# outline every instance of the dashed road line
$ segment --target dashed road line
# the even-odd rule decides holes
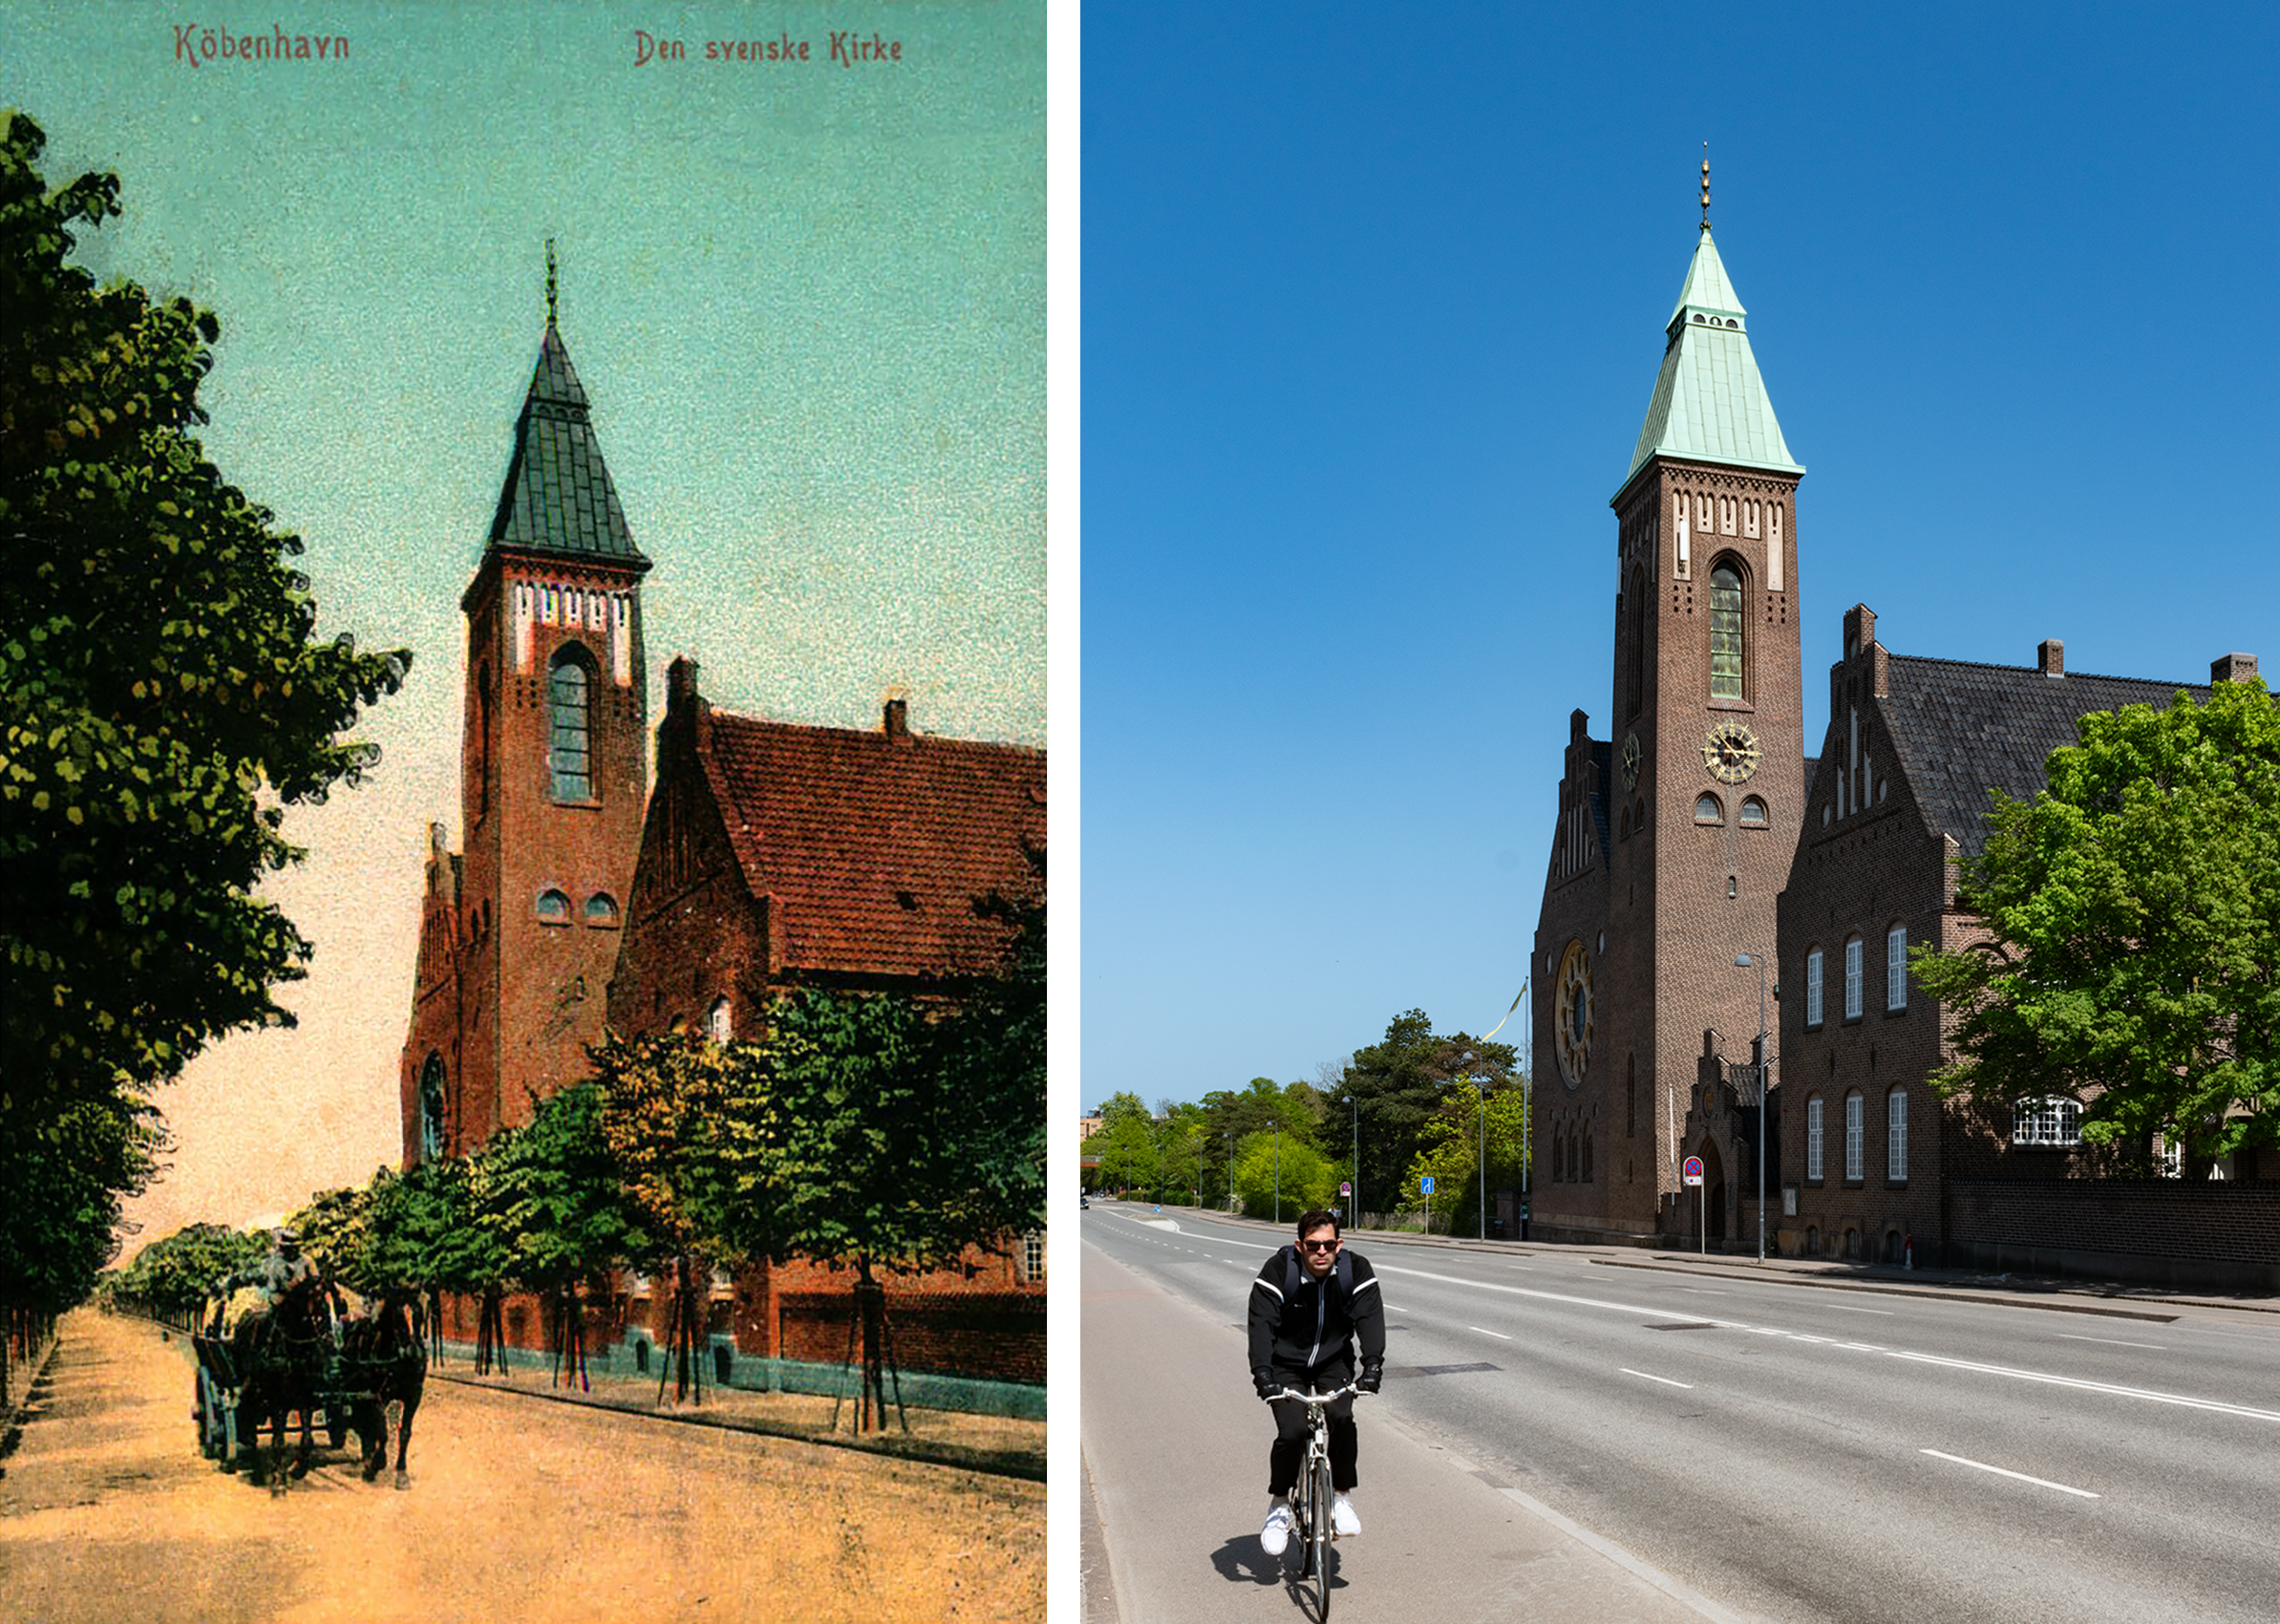
[[[1512,1340],[1517,1338],[1475,1326],[1468,1326],[1468,1328],[1481,1334],[1487,1335],[1500,1339]]]
[[[2108,1338],[2063,1334],[2054,1334],[2063,1338],[2158,1351],[2166,1351],[2165,1345],[2160,1345]]]
[[[1992,1473],[2084,1498],[2101,1498],[2095,1492],[2067,1485],[1933,1449],[1924,1448],[1922,1453]]]
[[[1692,1390],[1694,1384],[1680,1381],[1624,1367],[1617,1367],[1621,1373],[1628,1374],[1652,1381],[1676,1387]]]

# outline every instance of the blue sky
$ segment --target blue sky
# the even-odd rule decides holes
[[[2070,670],[2204,682],[2215,655],[2241,649],[2280,663],[2280,512],[2259,485],[2280,425],[2268,293],[2280,254],[2271,176],[2280,28],[2269,11],[2195,7],[1261,7],[1091,8],[1083,48],[1083,1103],[1127,1088],[1150,1101],[1311,1074],[1419,1006],[1444,1030],[1492,1026],[1521,986],[1542,890],[1569,710],[1609,711],[1615,490],[1628,466],[1696,230],[1695,165],[1711,141],[1715,232],[1791,453],[1807,467],[1797,512],[1808,741],[1820,741],[1843,609],[1865,601],[1897,652],[2031,666],[2040,638],[2063,638]]]
[[[416,653],[407,689],[367,717],[384,761],[368,784],[288,820],[310,859],[270,888],[317,949],[309,980],[283,993],[300,1029],[236,1036],[203,1054],[161,1098],[179,1144],[172,1172],[129,1210],[152,1238],[197,1218],[241,1224],[294,1206],[313,1188],[362,1182],[398,1152],[397,1063],[409,1014],[428,820],[458,829],[463,628],[458,601],[481,554],[543,326],[543,241],[559,241],[562,326],[635,541],[656,564],[643,589],[652,719],[674,654],[697,657],[707,696],[728,710],[828,725],[877,726],[885,693],[902,689],[919,730],[1037,744],[1046,741],[1046,52],[1039,0],[984,5],[791,0],[717,7],[352,3],[226,16],[141,5],[67,6],[0,0],[0,98],[43,125],[51,183],[96,167],[119,173],[124,216],[80,237],[82,264],[212,308],[223,321],[202,438],[220,467],[306,541],[321,630]],[[178,54],[179,25],[272,31],[347,37],[346,59],[188,63]],[[806,64],[706,63],[704,42],[786,36],[813,47]],[[899,64],[832,64],[834,30],[903,41]],[[680,62],[637,61],[636,29],[686,44]]]

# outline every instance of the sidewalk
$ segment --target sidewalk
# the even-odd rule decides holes
[[[1767,1257],[1761,1264],[1754,1256],[1647,1249],[1618,1245],[1587,1245],[1428,1235],[1396,1230],[1355,1229],[1350,1238],[1371,1249],[1396,1248],[1476,1251],[1510,1256],[1565,1257],[1612,1267],[1709,1273],[1786,1285],[1867,1291],[2134,1317],[2148,1315],[2120,1308],[2092,1306],[2099,1301],[2280,1314],[2280,1294],[2176,1290],[2116,1280],[1900,1267],[1822,1259]],[[1160,1214],[1145,1203],[1101,1203],[1136,1217],[1206,1218],[1289,1239],[1289,1225],[1191,1207],[1164,1207]]]

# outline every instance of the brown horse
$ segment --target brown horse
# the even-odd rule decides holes
[[[313,1417],[332,1338],[323,1291],[314,1277],[288,1287],[267,1314],[249,1315],[237,1325],[231,1342],[232,1357],[242,1380],[239,1396],[241,1464],[252,1466],[255,1482],[266,1481],[274,1496],[286,1493],[288,1478],[306,1476],[313,1452]],[[285,1436],[289,1417],[296,1410],[302,1419],[299,1450],[288,1469],[285,1464]],[[266,1420],[272,1427],[271,1456],[265,1461],[258,1432]]]
[[[373,1482],[386,1464],[388,1449],[387,1407],[392,1401],[400,1405],[394,1487],[401,1491],[409,1486],[406,1464],[410,1436],[425,1385],[426,1349],[424,1303],[416,1292],[391,1289],[376,1299],[368,1299],[346,1322],[343,1335],[343,1368],[348,1383],[372,1395],[354,1401],[352,1420],[364,1451],[363,1478]]]

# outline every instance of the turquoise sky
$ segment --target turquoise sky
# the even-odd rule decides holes
[[[486,536],[543,323],[543,240],[559,243],[562,325],[636,542],[656,564],[644,590],[653,719],[673,653],[698,657],[708,696],[726,709],[803,721],[874,727],[886,691],[905,690],[920,730],[1042,744],[1045,733],[1045,35],[1042,6],[1013,0],[607,8],[517,5],[283,6],[231,21],[347,37],[346,60],[198,62],[177,54],[181,8],[34,6],[0,3],[0,97],[45,127],[51,182],[94,167],[120,174],[125,217],[82,237],[82,264],[212,308],[224,323],[203,439],[224,473],[305,539],[324,631],[416,651],[412,682],[365,730],[385,753],[377,780],[291,823],[313,855],[275,891],[319,950],[311,980],[287,993],[302,1029],[223,1043],[166,1096],[180,1146],[174,1172],[136,1213],[155,1235],[195,1217],[245,1222],[394,1158],[397,1058],[408,1015],[426,823],[457,825],[462,623],[457,607]],[[808,63],[706,62],[707,39],[809,40]],[[833,32],[902,42],[901,62],[833,63]],[[685,60],[636,64],[636,29],[687,44]],[[277,1135],[271,1156],[245,1155],[248,1131]]]

